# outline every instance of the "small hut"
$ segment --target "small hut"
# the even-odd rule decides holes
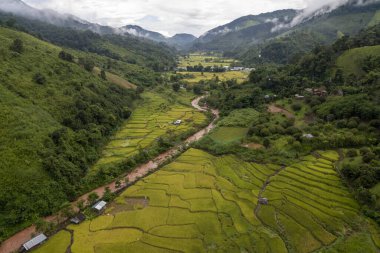
[[[83,222],[86,218],[84,214],[80,213],[78,214],[74,217],[70,219],[70,222],[77,225]]]
[[[104,201],[100,201],[96,203],[96,204],[91,207],[98,212],[102,212],[105,208],[107,204],[108,203]]]
[[[43,243],[43,242],[47,240],[47,236],[46,236],[43,234],[39,234],[39,235],[33,238],[27,242],[23,244],[20,250],[20,252],[24,252],[28,251],[37,246]]]
[[[260,198],[258,202],[260,203],[258,204],[266,205],[270,204],[269,203],[268,199],[266,198]]]

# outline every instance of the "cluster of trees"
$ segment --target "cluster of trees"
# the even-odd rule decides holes
[[[372,101],[368,99],[368,96],[364,94],[358,94],[360,95],[355,95],[340,97],[326,102],[316,107],[316,112],[319,117],[324,119],[330,121],[337,119],[349,119],[353,117],[358,117],[360,120],[367,121],[378,119],[380,115],[380,110],[379,105]]]
[[[371,147],[373,148],[364,147],[359,150],[351,149],[346,152],[346,156],[349,157],[349,162],[342,165],[341,172],[342,174],[350,185],[354,189],[357,200],[362,204],[365,205],[364,210],[368,216],[375,219],[380,225],[380,213],[377,209],[376,203],[378,197],[369,190],[380,182],[380,147]],[[360,156],[359,162],[351,162],[351,158],[353,160],[358,159],[358,156]]]
[[[226,71],[226,69],[224,67],[220,66],[208,66],[204,67],[202,64],[198,64],[198,65],[191,66],[187,66],[187,71],[190,72],[210,72],[221,73]]]

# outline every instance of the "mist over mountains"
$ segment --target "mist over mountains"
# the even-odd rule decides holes
[[[332,14],[340,9],[349,7],[354,11],[364,6],[379,3],[379,0],[341,0],[333,1],[329,0],[317,1],[308,1],[308,7],[302,10],[282,10],[256,15],[250,15],[239,18],[227,24],[215,28],[205,33],[198,38],[190,34],[183,33],[170,37],[165,36],[160,33],[148,30],[136,25],[126,25],[122,27],[111,27],[89,22],[70,14],[62,14],[52,10],[46,9],[42,10],[31,7],[20,0],[5,0],[0,3],[0,9],[17,15],[46,22],[54,25],[81,30],[88,30],[103,35],[109,35],[116,34],[126,36],[133,36],[154,41],[160,43],[164,43],[174,47],[180,50],[200,50],[233,51],[243,46],[258,44],[287,32],[299,30],[299,28],[315,21],[316,17],[322,19],[327,15]],[[350,33],[350,31],[341,31],[343,34]],[[332,33],[329,29],[327,33]]]

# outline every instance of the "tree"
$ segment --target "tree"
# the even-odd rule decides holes
[[[95,64],[91,59],[87,58],[80,58],[79,60],[79,64],[83,66],[88,72],[92,72],[95,66]]]
[[[60,213],[62,217],[70,218],[71,217],[74,215],[74,211],[72,207],[70,202],[65,202],[65,203],[61,205],[61,209]]]
[[[203,91],[202,92],[202,87],[199,85],[195,85],[194,84],[193,89],[194,94],[199,95],[201,95]]]
[[[143,93],[145,89],[143,88],[145,87],[139,86],[136,88],[136,94],[139,95]]]
[[[74,61],[74,57],[71,54],[64,51],[61,51],[59,54],[59,58],[61,59],[69,62],[73,62]]]
[[[112,200],[114,195],[111,191],[109,187],[106,187],[103,195],[103,199],[108,202]]]
[[[88,197],[88,201],[90,205],[95,203],[98,199],[99,197],[97,193],[93,192],[89,194]]]
[[[46,83],[46,79],[44,75],[38,72],[39,73],[36,73],[33,77],[33,81],[38,84],[42,85]]]
[[[172,85],[172,89],[176,92],[178,92],[180,89],[180,84],[179,83],[175,83]]]
[[[102,69],[100,75],[100,76],[103,80],[107,80],[107,78],[106,73],[104,69]]]
[[[265,138],[263,142],[263,144],[265,148],[269,148],[270,146],[270,140],[267,138]]]
[[[10,47],[10,51],[11,50],[13,51],[21,54],[24,50],[24,48],[23,41],[17,38],[17,39],[14,40]]]

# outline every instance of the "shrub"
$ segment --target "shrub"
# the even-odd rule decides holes
[[[19,39],[15,39],[11,45],[9,49],[13,51],[21,54],[24,50],[23,41]]]
[[[356,150],[355,149],[351,149],[347,151],[346,155],[349,157],[356,157],[358,154]]]
[[[46,83],[46,79],[44,75],[38,72],[39,73],[36,73],[33,77],[33,81],[38,84],[42,85]]]
[[[173,91],[178,92],[180,89],[180,84],[178,83],[174,83],[172,86]]]
[[[73,62],[74,58],[71,54],[64,51],[61,51],[59,54],[59,58],[66,61],[71,62]]]
[[[293,105],[292,103],[292,109],[297,112],[301,110],[302,109],[302,105],[298,103],[294,103]]]

